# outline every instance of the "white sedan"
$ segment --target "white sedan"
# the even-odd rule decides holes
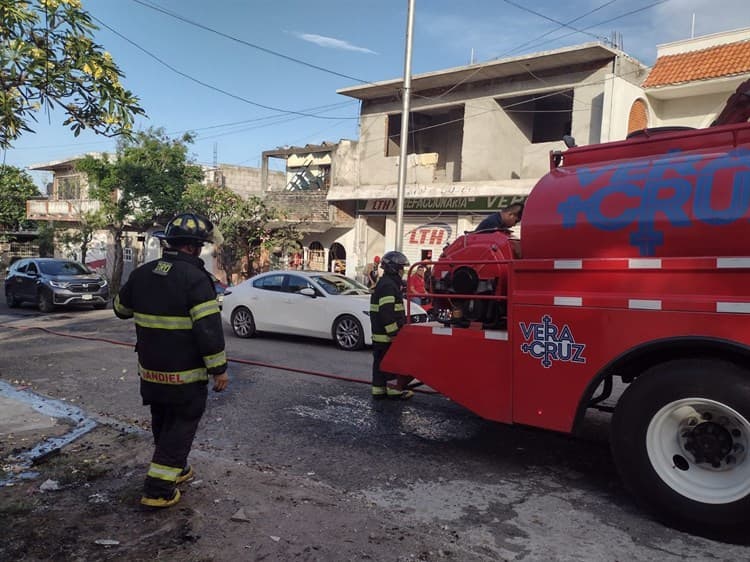
[[[295,271],[273,271],[257,275],[234,287],[228,288],[224,296],[222,314],[224,321],[230,325],[235,335],[242,338],[252,337],[258,332],[274,332],[331,339],[343,350],[355,350],[371,344],[371,329],[369,316],[370,300],[370,290],[358,282],[333,272]],[[418,305],[411,303],[410,310],[411,322],[427,322],[427,313]]]

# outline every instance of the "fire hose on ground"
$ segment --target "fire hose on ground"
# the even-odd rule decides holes
[[[257,361],[228,357],[227,362],[232,363],[241,364],[296,373],[330,379],[363,384],[371,384],[370,380],[365,380],[322,372],[288,366],[278,365]],[[5,324],[0,324],[0,327],[5,328],[22,331],[37,330],[57,336],[83,340],[88,341],[96,341],[118,346],[133,347],[133,343],[111,339],[89,336],[78,335],[54,330],[49,328],[34,326],[12,326]],[[424,394],[438,394],[434,391],[414,388],[414,392],[418,392]]]

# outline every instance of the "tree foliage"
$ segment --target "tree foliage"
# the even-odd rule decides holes
[[[286,253],[298,247],[299,232],[294,224],[281,224],[284,215],[276,210],[267,206],[261,198],[253,197],[245,200],[230,190],[222,186],[197,184],[189,187],[185,192],[182,203],[184,209],[200,213],[208,217],[220,232],[220,240],[217,245],[217,256],[221,268],[229,280],[237,273],[246,278],[255,273],[263,251]]]
[[[61,229],[57,237],[58,241],[64,246],[68,248],[75,248],[80,254],[80,261],[85,264],[87,258],[89,247],[94,238],[97,230],[106,227],[105,220],[101,212],[80,212],[76,218],[77,226]]]
[[[14,166],[0,165],[0,230],[12,231],[31,227],[31,222],[26,220],[26,201],[35,196],[39,195],[37,188],[32,179],[26,172]]]
[[[200,167],[191,163],[188,157],[188,144],[193,140],[188,134],[178,139],[171,139],[160,129],[152,129],[121,140],[114,156],[106,154],[99,158],[88,156],[78,162],[75,167],[88,175],[90,181],[89,194],[91,198],[99,201],[102,220],[114,238],[114,259],[111,283],[114,290],[118,290],[121,280],[123,263],[122,236],[127,227],[144,229],[175,214],[181,210],[182,195],[188,185],[197,181],[203,176]]]
[[[0,0],[0,148],[6,148],[24,132],[32,132],[31,121],[36,121],[36,114],[44,108],[48,111],[57,108],[67,114],[63,124],[70,127],[76,137],[87,127],[100,134],[112,136],[130,132],[136,115],[144,114],[137,97],[123,87],[119,80],[124,76],[111,56],[92,40],[92,33],[97,29],[88,13],[82,9],[80,0]]]

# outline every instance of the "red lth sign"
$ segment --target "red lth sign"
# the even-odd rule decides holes
[[[447,224],[443,223],[429,223],[420,226],[407,233],[407,243],[415,245],[441,246],[449,242],[452,231],[451,227]]]

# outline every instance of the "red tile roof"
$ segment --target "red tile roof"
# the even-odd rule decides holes
[[[687,82],[735,75],[750,72],[750,41],[742,41],[695,51],[659,57],[642,86],[645,88],[663,86]]]

